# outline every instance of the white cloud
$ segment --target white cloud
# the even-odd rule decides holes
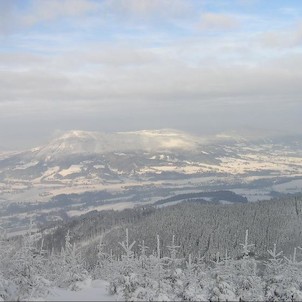
[[[203,13],[201,17],[201,21],[199,25],[198,24],[199,29],[204,30],[230,30],[238,28],[240,24],[238,19],[235,16],[227,14],[221,13]]]
[[[10,0],[12,1],[0,1],[0,34],[5,34],[10,32],[16,25],[16,20],[14,10],[16,5],[16,1],[14,0]]]
[[[207,6],[200,6],[194,11],[192,4],[197,2],[185,0],[35,0],[33,5],[22,10],[23,14],[17,17],[14,2],[0,0],[4,11],[0,11],[0,34],[13,25],[14,20],[27,25],[22,29],[22,33],[3,38],[6,46],[0,53],[0,124],[4,125],[6,120],[31,123],[33,117],[42,121],[47,116],[50,128],[57,122],[68,127],[69,120],[73,118],[75,123],[78,118],[94,126],[99,123],[108,126],[116,124],[116,131],[123,123],[123,117],[128,116],[124,124],[135,123],[144,128],[148,119],[150,125],[169,127],[185,126],[189,123],[197,128],[202,116],[204,128],[218,127],[226,116],[225,111],[231,106],[236,114],[237,122],[231,112],[233,125],[247,119],[256,124],[265,104],[268,113],[262,117],[262,125],[269,121],[270,107],[277,112],[279,107],[286,108],[289,103],[299,104],[294,109],[300,108],[302,89],[302,57],[299,53],[302,37],[302,29],[300,25],[290,29],[289,21],[271,24],[271,20],[262,20],[263,16],[238,14],[200,12]],[[254,118],[248,114],[251,107],[254,111]],[[67,30],[60,31],[62,24],[67,25]],[[220,113],[214,121],[210,115]],[[195,29],[199,20],[199,30]]]
[[[155,23],[159,20],[171,21],[176,18],[182,22],[182,19],[189,19],[194,11],[192,1],[182,0],[104,0],[100,1],[94,0],[33,0],[29,1],[29,5],[23,10],[15,9],[18,5],[17,0],[12,0],[8,1],[0,1],[0,33],[11,32],[44,23],[53,24],[61,18],[69,18],[68,23],[83,26],[96,26],[101,27],[112,22],[135,22],[140,20],[142,26],[151,20]],[[94,15],[89,19],[84,17]],[[136,23],[135,25],[137,29],[140,26]]]
[[[117,0],[108,0],[104,2],[105,8],[112,12],[125,15],[144,18],[152,16],[183,16],[189,11],[191,11],[192,5],[191,1],[185,0]]]
[[[259,35],[259,41],[262,46],[270,48],[290,48],[297,47],[302,45],[302,23],[300,23],[293,26],[290,28],[286,28],[282,30],[274,31],[270,31],[264,32]]]
[[[34,25],[41,22],[46,22],[53,21],[61,17],[73,17],[82,16],[89,13],[97,10],[98,6],[97,2],[95,2],[88,0],[35,0],[32,2],[31,9],[21,18],[20,22],[25,25],[30,26]]]
[[[0,2],[0,34],[5,35],[22,30],[40,23],[47,23],[55,21],[60,18],[81,18],[87,14],[96,12],[100,6],[100,2],[89,0],[33,0],[28,2],[26,9],[20,9],[19,0],[12,0],[6,1],[4,0]]]
[[[115,45],[100,45],[98,51],[85,51],[77,54],[78,62],[85,62],[88,64],[95,64],[117,66],[125,66],[129,65],[134,66],[140,66],[154,63],[157,59],[159,57],[150,50],[137,47],[132,47],[129,45],[117,44]]]
[[[0,102],[7,101],[13,102],[22,100],[27,103],[46,102],[53,102],[68,110],[70,103],[79,102],[83,104],[90,102],[101,108],[104,103],[113,102],[118,104],[135,102],[139,99],[142,103],[151,103],[157,100],[164,102],[184,101],[189,102],[206,99],[219,100],[225,97],[233,97],[234,99],[258,97],[266,96],[269,103],[274,103],[281,96],[288,98],[300,99],[302,76],[301,57],[281,60],[280,58],[266,62],[262,62],[252,67],[245,65],[216,65],[206,66],[201,64],[193,67],[181,61],[169,61],[169,54],[153,55],[151,51],[139,61],[136,56],[138,52],[125,51],[121,48],[119,53],[117,48],[110,58],[106,53],[99,54],[95,51],[82,56],[78,54],[74,55],[69,53],[61,58],[53,58],[51,63],[41,60],[38,66],[39,58],[31,58],[31,65],[27,64],[27,68],[21,71],[16,68],[0,72]],[[114,57],[123,57],[115,62]],[[77,67],[72,63],[79,61]]]

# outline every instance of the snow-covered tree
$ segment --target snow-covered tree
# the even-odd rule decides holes
[[[92,273],[94,278],[104,278],[109,273],[108,268],[109,270],[109,254],[105,252],[105,245],[103,242],[103,238],[101,237],[97,246],[97,259],[96,264],[94,268]]]
[[[176,245],[175,240],[175,235],[173,235],[171,244],[167,246],[169,252],[169,256],[168,257],[164,257],[163,261],[165,262],[166,271],[166,275],[165,277],[168,283],[171,287],[171,295],[182,296],[183,286],[182,278],[183,272],[181,268],[181,264],[183,263],[183,259],[178,258],[177,256],[180,246]]]
[[[294,249],[292,256],[288,257],[284,257],[285,261],[284,262],[284,266],[282,272],[282,280],[281,285],[279,282],[279,287],[277,293],[280,297],[279,301],[283,300],[298,301],[302,301],[302,262],[297,260],[297,248]]]
[[[133,247],[136,241],[133,241],[130,245],[129,240],[129,233],[127,227],[126,232],[126,236],[125,240],[119,243],[123,250],[123,254],[120,261],[116,262],[116,268],[119,274],[113,278],[110,282],[110,289],[111,293],[118,294],[122,295],[125,300],[128,301],[132,299],[132,294],[136,289],[138,285],[138,277],[136,273],[136,263],[134,257]]]
[[[36,238],[32,231],[32,220],[28,231],[16,242],[12,242],[7,255],[6,264],[6,268],[2,273],[5,279],[15,286],[16,289],[15,294],[15,299],[19,300],[26,299],[30,299],[45,294],[48,290],[50,283],[45,277],[45,259],[42,246],[38,247]]]
[[[203,286],[201,280],[204,281],[205,272],[200,270],[199,269],[199,264],[193,262],[191,254],[190,253],[188,259],[186,262],[180,279],[182,288],[179,292],[176,293],[178,298],[183,301],[203,301],[207,300]]]
[[[158,234],[156,237],[157,247],[155,252],[147,257],[144,264],[145,268],[146,269],[142,271],[146,274],[144,278],[140,273],[140,280],[144,281],[137,284],[137,288],[133,294],[134,300],[153,301],[163,301],[174,300],[171,297],[172,293],[171,288],[172,288],[167,278],[167,268],[166,266],[168,258],[161,258],[161,253],[160,238]],[[141,248],[142,252],[145,249]]]
[[[76,282],[84,280],[87,276],[87,272],[84,266],[84,261],[81,255],[80,249],[75,244],[71,244],[70,232],[68,231],[65,237],[65,247],[61,251],[61,261],[58,263],[61,264],[61,273],[57,281],[57,285],[60,287],[69,287],[73,289],[77,289],[77,285]]]
[[[235,291],[236,295],[240,300],[245,301],[262,301],[264,298],[264,286],[262,281],[258,274],[257,262],[254,257],[251,257],[250,254],[251,248],[254,247],[254,244],[248,244],[248,230],[246,230],[245,239],[245,243],[241,244],[243,257],[233,262],[233,269],[230,275],[233,283],[235,287]]]
[[[284,273],[285,265],[284,260],[282,256],[283,252],[277,252],[276,244],[274,244],[272,250],[267,250],[270,257],[268,260],[264,262],[265,266],[264,274],[263,278],[265,283],[265,299],[269,301],[281,301],[285,298],[284,289]]]
[[[221,260],[219,253],[216,256],[216,261],[213,262],[214,267],[207,271],[210,276],[207,280],[208,284],[204,285],[207,290],[207,296],[210,301],[236,301],[239,299],[236,293],[236,287],[234,281],[232,277],[235,271],[234,263],[233,259],[230,259],[226,251],[224,259]]]
[[[5,230],[4,229],[0,227],[0,301],[9,300],[14,300],[17,295],[18,290],[17,287],[9,278],[8,269],[9,271],[11,263],[10,260],[10,256],[12,253],[12,247],[9,243],[7,239],[7,235]]]

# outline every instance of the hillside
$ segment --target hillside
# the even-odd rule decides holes
[[[23,231],[28,221],[28,214],[37,222],[41,223],[65,220],[93,210],[130,208],[140,204],[151,204],[159,200],[172,197],[179,194],[193,194],[199,192],[230,190],[251,201],[262,200],[284,193],[300,192],[302,188],[301,136],[281,137],[258,137],[222,134],[209,136],[198,136],[176,130],[163,129],[128,132],[103,133],[76,130],[63,133],[46,144],[23,152],[3,153],[0,157],[0,213],[4,227],[12,232]]]
[[[163,208],[144,207],[119,211],[102,211],[84,215],[58,227],[55,232],[45,238],[45,242],[50,250],[53,246],[59,251],[64,242],[64,236],[69,229],[73,241],[83,246],[83,252],[92,267],[96,258],[98,239],[103,236],[106,251],[110,252],[111,248],[117,255],[122,252],[119,242],[123,240],[125,228],[129,229],[129,238],[137,241],[134,250],[138,252],[138,245],[144,241],[151,251],[156,250],[156,234],[160,235],[162,243],[169,242],[174,234],[177,242],[180,247],[179,254],[186,258],[189,254],[196,255],[200,254],[209,260],[215,258],[218,251],[222,255],[228,250],[229,255],[236,258],[240,253],[240,245],[246,229],[249,229],[250,241],[255,244],[256,258],[266,257],[267,251],[273,244],[277,244],[278,248],[283,250],[286,255],[292,254],[294,248],[302,242],[302,195],[285,197],[281,199],[251,203],[239,203],[226,205],[209,203],[203,203],[191,201]],[[163,255],[168,253],[167,247],[163,244]],[[48,233],[47,229],[43,232]]]

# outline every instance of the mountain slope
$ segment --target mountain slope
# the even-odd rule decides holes
[[[142,151],[150,151],[189,150],[193,150],[197,148],[199,144],[200,138],[192,136],[183,132],[172,130],[147,130],[132,132],[120,132],[109,134],[104,133],[72,130],[53,140],[47,145],[35,150],[36,156],[41,159],[49,160],[55,157],[64,156],[72,154],[105,154],[111,152]]]
[[[150,203],[175,195],[206,191],[230,190],[250,200],[266,199],[281,193],[290,193],[302,191],[302,137],[272,138],[251,138],[234,135],[221,135],[209,137],[197,137],[180,131],[163,129],[132,132],[103,133],[82,131],[69,131],[51,141],[47,144],[24,152],[6,153],[0,156],[0,214],[5,225],[23,225],[27,223],[22,213],[26,213],[26,207],[38,210],[29,213],[35,217],[42,216],[41,220],[56,220],[107,207],[132,207],[139,203]],[[85,197],[85,192],[94,193],[101,198],[89,202]],[[112,197],[103,199],[104,191]],[[64,206],[56,207],[59,203]],[[38,206],[43,202],[43,207]]]
[[[145,218],[135,223],[127,225],[132,238],[139,242],[144,241],[151,251],[156,249],[156,234],[160,234],[162,242],[169,242],[174,234],[175,235],[180,255],[186,257],[190,254],[204,256],[208,259],[214,259],[218,252],[223,256],[227,249],[229,256],[236,257],[240,254],[242,239],[247,228],[250,235],[250,242],[255,244],[256,256],[261,258],[266,256],[268,250],[276,243],[279,250],[283,250],[286,255],[292,254],[294,248],[302,242],[301,228],[302,224],[302,195],[298,197],[286,197],[282,199],[252,203],[240,203],[230,205],[202,204],[195,202],[188,202],[158,210]],[[108,249],[119,251],[118,244],[124,235],[124,226],[109,233],[104,241]],[[163,245],[162,249],[164,254],[168,254],[168,248]]]
[[[285,177],[302,177],[302,138],[298,137],[285,140],[261,139],[248,140],[239,136],[230,136],[224,135],[200,138],[177,130],[148,130],[133,132],[121,132],[109,134],[104,133],[81,131],[70,131],[56,138],[43,146],[19,153],[6,154],[0,157],[0,189],[5,198],[23,200],[31,196],[36,200],[44,199],[44,196],[66,193],[100,190],[112,188],[119,189],[127,185],[156,183],[161,184],[167,181],[181,181],[188,183],[189,179],[200,179],[199,183],[205,185],[224,183],[231,184],[237,183],[244,184],[256,181],[261,181],[266,178],[271,179],[271,184]],[[24,196],[24,192],[31,192],[35,195]]]
[[[244,237],[246,229],[248,229],[250,242],[255,244],[256,258],[267,258],[267,251],[276,243],[278,250],[283,250],[285,255],[290,255],[295,247],[299,246],[302,241],[302,194],[295,196],[286,196],[281,199],[251,203],[238,203],[230,205],[225,205],[210,203],[203,203],[192,201],[168,207],[156,209],[152,207],[141,207],[120,211],[111,211],[91,212],[74,219],[70,222],[61,224],[56,230],[45,236],[45,246],[49,249],[54,248],[59,251],[64,242],[64,236],[68,230],[73,240],[84,247],[85,257],[93,267],[96,258],[97,248],[100,236],[102,236],[106,252],[115,251],[115,255],[119,255],[123,252],[118,242],[122,242],[124,238],[125,228],[129,229],[129,241],[136,240],[134,251],[138,252],[140,244],[144,241],[148,248],[149,254],[156,250],[157,246],[156,234],[160,235],[161,243],[167,244],[160,247],[164,256],[169,254],[168,249],[166,245],[171,242],[172,236],[175,235],[176,245],[180,246],[179,251],[179,257],[198,256],[204,256],[207,260],[216,258],[217,254],[224,255],[227,249],[229,256],[236,258],[241,254],[241,244]],[[43,232],[48,233],[46,228]]]

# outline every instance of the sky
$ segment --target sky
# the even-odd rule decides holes
[[[167,128],[173,128],[201,135],[244,130],[260,132],[301,133],[302,91],[302,0],[76,0],[0,0],[0,150],[29,148],[46,142],[58,132],[74,129],[109,132]]]

